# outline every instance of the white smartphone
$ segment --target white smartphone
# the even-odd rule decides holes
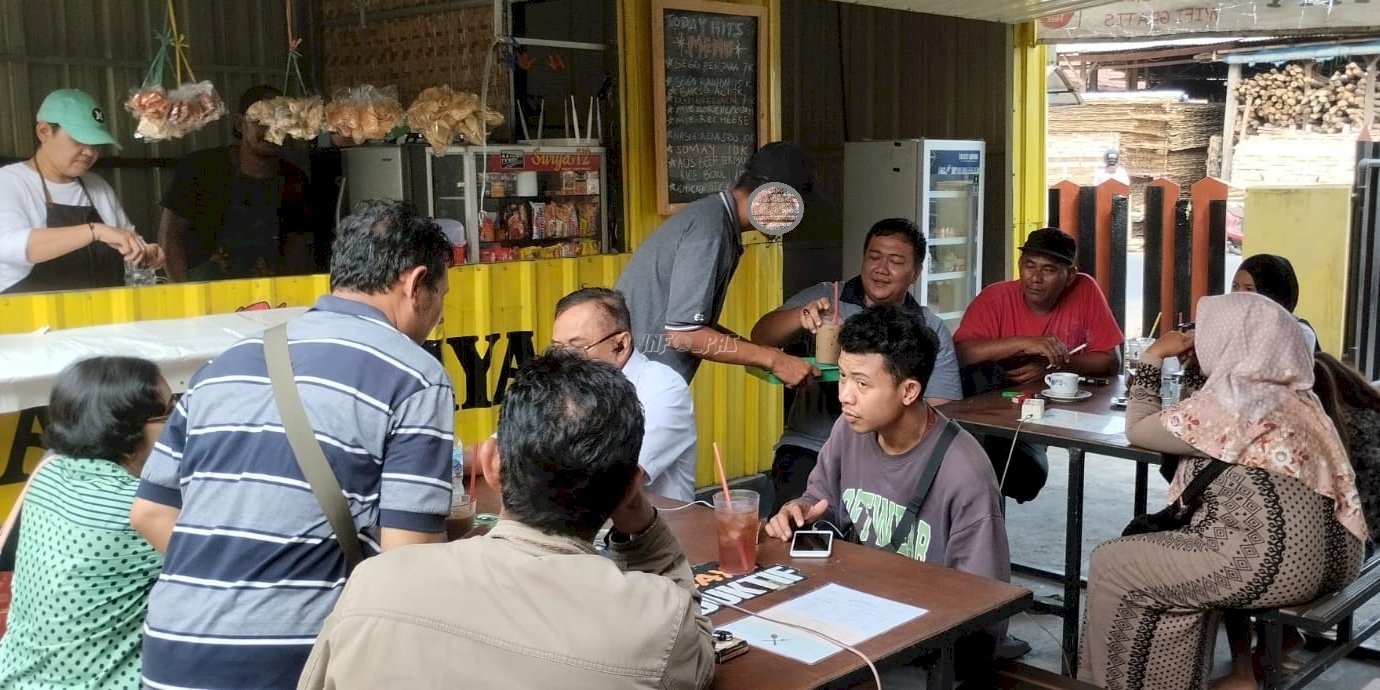
[[[799,530],[794,533],[789,554],[791,557],[806,558],[824,558],[830,556],[832,552],[832,541],[834,536],[833,532],[826,530]]]

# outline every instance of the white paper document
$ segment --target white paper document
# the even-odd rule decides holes
[[[852,646],[925,614],[926,610],[834,584],[827,585],[762,611],[761,615],[774,620],[803,627]],[[749,616],[722,626],[753,646],[809,664],[815,663],[843,649],[824,638],[801,629]]]
[[[1109,435],[1125,434],[1125,414],[1111,415],[1096,414],[1067,410],[1055,409],[1046,411],[1041,420],[1031,423]]]

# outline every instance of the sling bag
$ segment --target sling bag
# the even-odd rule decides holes
[[[280,324],[264,331],[264,354],[275,402],[280,414],[286,435],[299,468],[309,484],[318,504],[327,518],[345,558],[347,577],[363,559],[363,553],[349,505],[314,433],[297,389],[290,359],[285,324]]]
[[[903,517],[894,529],[888,549],[897,552],[904,543],[918,519],[918,513],[932,488],[941,464],[959,430],[959,426],[950,419],[942,431],[931,454],[929,461],[916,484],[911,498]],[[855,527],[849,520],[845,525],[843,531],[852,541],[859,541],[853,533]],[[841,507],[841,521],[848,521],[847,512]]]

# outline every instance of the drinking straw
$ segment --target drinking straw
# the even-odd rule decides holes
[[[469,487],[467,493],[473,494],[477,489],[476,481],[478,468],[478,453],[479,443],[473,447],[473,457],[468,459],[470,479]]]
[[[833,322],[837,325],[839,322],[839,282],[834,280],[833,287]]]
[[[719,448],[716,441],[712,443],[716,466],[722,489],[725,497],[725,501],[731,506],[731,498],[728,485],[726,479],[726,474],[724,466],[722,462]]]
[[[725,503],[731,514],[733,505],[726,478],[726,472],[721,457],[719,448],[715,440],[712,444],[716,466],[725,500]],[[743,541],[739,540],[738,544],[741,556],[744,564],[750,567],[755,559],[750,558]]]
[[[1157,329],[1161,318],[1164,312],[1158,312],[1155,320],[1152,325],[1152,326],[1147,335],[1152,336],[1154,335]]]

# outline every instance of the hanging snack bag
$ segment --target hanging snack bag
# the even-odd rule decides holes
[[[337,90],[330,102],[325,105],[324,112],[327,129],[346,138],[357,145],[370,141],[381,140],[403,119],[404,112],[396,96],[396,88],[392,86],[381,88],[366,84],[351,88]]]
[[[271,99],[259,101],[250,106],[246,114],[249,119],[268,128],[264,138],[275,144],[282,145],[288,136],[305,142],[314,139],[325,129],[325,116],[323,100],[318,97],[276,97]]]

